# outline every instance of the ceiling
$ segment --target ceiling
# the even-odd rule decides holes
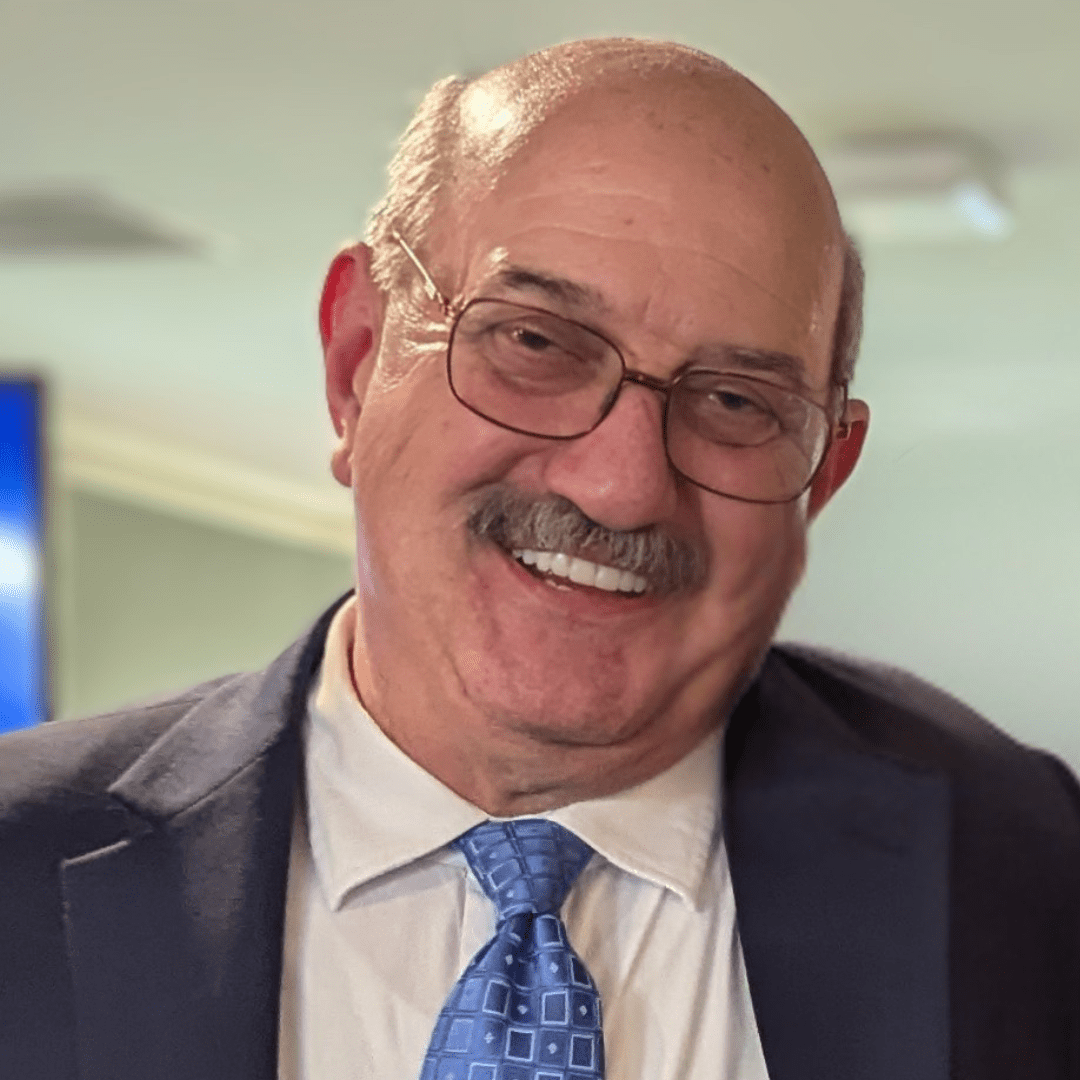
[[[786,631],[916,666],[1023,735],[1053,744],[1080,762],[1080,735],[1070,725],[1080,693],[1080,574],[1080,7],[1072,0],[814,0],[549,0],[541,5],[499,0],[361,2],[0,0],[0,191],[89,187],[200,243],[170,256],[0,258],[0,366],[33,366],[49,376],[56,413],[59,471],[66,479],[337,551],[348,548],[347,499],[326,473],[331,434],[323,407],[314,310],[324,268],[340,243],[361,233],[395,138],[428,84],[445,74],[478,72],[520,53],[567,38],[612,33],[672,38],[715,52],[757,79],[789,111],[820,150],[867,129],[961,129],[989,142],[1004,159],[1017,228],[1007,240],[867,246],[867,330],[856,390],[874,409],[871,444],[857,476],[817,526],[811,572],[789,615]]]

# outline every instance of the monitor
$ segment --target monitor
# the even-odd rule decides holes
[[[43,389],[39,379],[0,373],[0,733],[30,726],[47,719],[49,711],[44,579],[45,556],[44,519]]]

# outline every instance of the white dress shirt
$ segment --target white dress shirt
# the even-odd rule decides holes
[[[349,661],[355,606],[351,600],[334,617],[320,674],[312,691],[303,735],[306,802],[297,815],[288,879],[280,1017],[280,1080],[410,1080],[418,1076],[436,1018],[464,967],[494,933],[495,909],[450,841],[488,817],[399,751],[364,710],[352,684]],[[570,939],[600,989],[608,1080],[768,1080],[735,924],[734,900],[720,824],[720,735],[716,733],[665,773],[616,795],[569,805],[544,815],[571,830],[596,851],[571,889],[562,911]]]

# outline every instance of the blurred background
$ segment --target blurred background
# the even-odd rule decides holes
[[[349,499],[327,473],[332,432],[324,409],[315,309],[323,272],[338,246],[361,233],[397,135],[430,82],[447,74],[474,74],[529,50],[572,37],[619,33],[673,39],[716,53],[757,80],[798,122],[819,152],[864,252],[868,278],[865,342],[854,389],[874,410],[870,442],[859,471],[813,530],[810,568],[781,633],[905,665],[963,698],[1020,739],[1050,747],[1080,768],[1080,7],[1072,0],[647,0],[260,2],[0,0],[0,375],[37,375],[45,385],[42,516],[16,480],[0,490],[23,493],[24,525],[0,525],[0,617],[43,582],[50,662],[47,695],[58,718],[109,708],[230,670],[263,666],[352,582]],[[48,540],[40,560],[25,545],[41,517]],[[34,427],[0,408],[8,436]]]

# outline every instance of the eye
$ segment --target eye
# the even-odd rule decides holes
[[[734,446],[760,445],[785,430],[782,420],[784,392],[765,383],[757,383],[738,376],[708,371],[694,372],[680,384],[677,405],[677,418],[686,430],[711,443]]]
[[[718,389],[709,394],[709,403],[721,409],[735,413],[759,412],[768,411],[758,402],[744,395],[731,390]]]
[[[701,408],[716,416],[746,422],[752,420],[777,419],[777,407],[767,391],[762,388],[753,387],[741,381],[727,380],[697,391],[701,400]]]
[[[496,322],[490,328],[485,350],[491,359],[500,364],[514,363],[528,365],[534,370],[596,369],[603,366],[607,358],[607,353],[601,341],[584,329],[551,315],[534,314]]]
[[[546,311],[505,302],[480,299],[469,306],[459,321],[451,349],[451,362],[459,373],[468,370],[482,371],[484,379],[496,379],[523,392],[566,393],[589,386],[597,380],[606,380],[619,366],[618,355],[604,339],[586,327]]]
[[[538,331],[529,327],[509,325],[503,328],[512,341],[514,345],[529,351],[538,353],[559,347],[551,339]]]

